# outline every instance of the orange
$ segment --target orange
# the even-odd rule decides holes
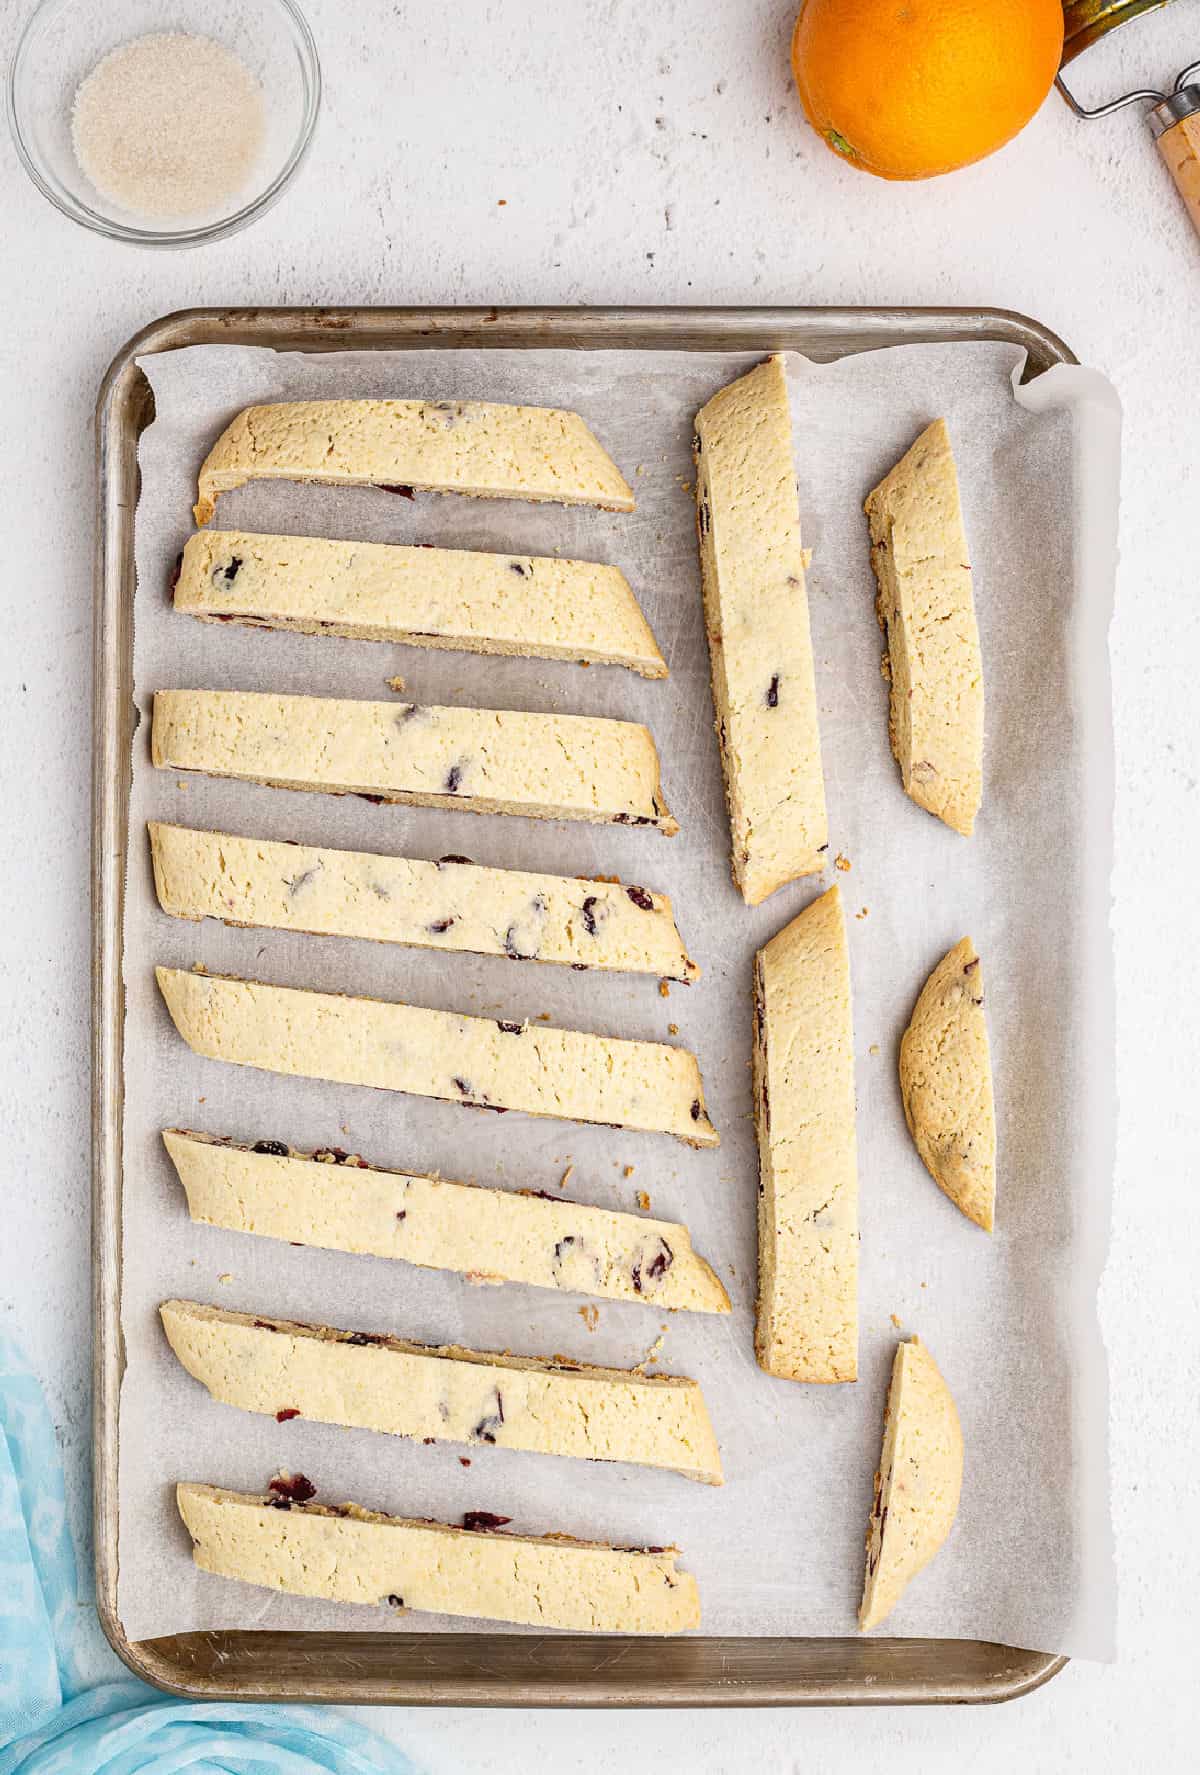
[[[919,179],[941,174],[982,158],[1005,144],[1030,120],[1048,94],[1060,62],[1064,30],[1062,0],[803,0],[792,37],[792,67],[807,118],[829,147],[853,165],[887,179]]]

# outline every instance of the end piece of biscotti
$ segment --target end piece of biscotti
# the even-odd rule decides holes
[[[968,1218],[989,1233],[993,1230],[996,1177],[996,1134],[993,1088],[981,961],[970,938],[965,938],[938,963],[920,993],[900,1048],[899,1075],[906,1121],[923,1162],[941,1189]]]
[[[528,1358],[449,1346],[427,1346],[400,1338],[229,1311],[183,1300],[168,1300],[159,1309],[168,1342],[184,1368],[221,1403],[289,1421],[292,1416],[426,1441],[495,1446],[528,1452],[659,1468],[712,1485],[722,1484],[719,1451],[700,1388],[694,1380],[584,1365],[564,1357]]]
[[[396,400],[328,400],[252,406],[237,415],[213,445],[199,472],[195,520],[201,527],[211,520],[220,494],[254,480],[273,479],[341,485],[377,485],[392,491],[426,490],[483,497],[594,506],[625,512],[634,510],[633,493],[617,467],[578,414],[554,409],[475,402]]]
[[[857,1379],[858,1275],[857,1166],[850,970],[843,910],[836,885],[809,906],[757,953],[755,964],[754,1104],[760,1161],[758,1213],[759,1255],[756,1351],[760,1365],[771,1374],[798,1382],[848,1382]]]
[[[911,1579],[933,1558],[948,1536],[956,1518],[961,1489],[964,1450],[960,1424],[953,1398],[930,1353],[916,1336],[897,1347],[885,1415],[883,1442],[866,1542],[866,1575],[859,1615],[860,1630],[866,1631],[880,1624],[896,1605]]]
[[[728,1314],[730,1297],[712,1268],[692,1247],[688,1229],[681,1224],[595,1207],[530,1190],[503,1190],[370,1166],[360,1155],[329,1149],[304,1155],[275,1140],[259,1141],[252,1147],[208,1135],[173,1129],[164,1131],[163,1140],[184,1189],[193,1221],[293,1243],[396,1259],[428,1268],[460,1272],[477,1285],[515,1283],[674,1310]]]
[[[214,917],[230,924],[373,940],[458,953],[465,952],[568,965],[572,968],[637,972],[690,983],[701,971],[685,952],[667,897],[639,886],[480,867],[454,855],[436,862],[259,839],[151,822],[148,827],[158,902],[166,914],[190,920]]]
[[[211,531],[194,534],[184,548],[174,592],[175,609],[205,620],[472,652],[623,666],[647,678],[666,678],[667,667],[624,574],[614,566],[572,560],[306,537]]]
[[[534,817],[655,827],[670,837],[679,830],[662,797],[657,750],[648,728],[607,718],[228,691],[174,690],[154,694],[152,758],[156,768],[196,772],[294,790],[359,795],[382,802]]]
[[[677,1570],[678,1548],[628,1549],[556,1536],[537,1537],[388,1516],[348,1504],[329,1506],[239,1493],[185,1482],[176,1488],[177,1506],[192,1540],[195,1565],[209,1573],[288,1593],[383,1608],[413,1610],[572,1631],[623,1634],[676,1634],[700,1625],[699,1595],[694,1576]]]
[[[889,732],[905,791],[916,803],[962,834],[970,836],[982,797],[984,722],[983,668],[973,597],[971,568],[955,466],[946,423],[936,419],[865,501],[877,587],[877,615],[887,638],[887,668],[891,686]]]
[[[756,904],[789,880],[821,871],[827,859],[828,839],[812,649],[786,379],[782,359],[774,356],[714,396],[696,415],[694,443],[698,532],[714,701],[731,828],[733,878],[747,903]]]
[[[193,1051],[205,1057],[288,1075],[392,1090],[495,1111],[517,1110],[531,1115],[605,1124],[621,1129],[668,1133],[693,1146],[717,1146],[720,1138],[706,1115],[698,1061],[691,1051],[668,1044],[614,1038],[540,1024],[509,1022],[387,1001],[282,987],[205,973],[157,967],[157,981],[177,1030]]]

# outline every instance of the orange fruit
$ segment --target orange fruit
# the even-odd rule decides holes
[[[1030,120],[1048,94],[1060,63],[1064,31],[1062,0],[803,0],[795,25],[791,55],[795,80],[807,118],[831,149],[858,168],[888,179],[919,179],[941,174],[982,158],[1005,144]]]

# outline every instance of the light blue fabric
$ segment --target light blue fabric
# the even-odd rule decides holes
[[[398,1751],[331,1709],[173,1702],[128,1676],[84,1690],[75,1651],[80,1617],[74,1551],[67,1522],[63,1477],[54,1430],[38,1382],[9,1338],[0,1333],[0,1775],[266,1775],[412,1775],[412,1765]]]

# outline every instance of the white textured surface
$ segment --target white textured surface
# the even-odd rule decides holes
[[[516,1770],[535,1755],[556,1771],[619,1769],[636,1756],[669,1770],[848,1769],[885,1754],[897,1772],[939,1767],[1125,1770],[1138,1761],[1181,1767],[1196,1724],[1194,1629],[1200,1460],[1193,1254],[1200,1233],[1194,1076],[1200,1054],[1195,927],[1197,771],[1194,759],[1196,416],[1171,414],[1195,387],[1198,249],[1136,113],[1084,127],[1055,102],[1003,156],[951,179],[909,189],[877,185],[837,165],[799,123],[786,72],[791,0],[707,10],[623,0],[466,0],[456,8],[308,0],[328,74],[328,101],[312,159],[292,193],[250,233],[192,255],[140,254],[105,244],[58,219],[25,181],[2,142],[0,533],[4,540],[0,817],[7,874],[0,967],[7,991],[0,1057],[0,1106],[11,1184],[0,1250],[0,1310],[44,1375],[83,1502],[82,1452],[87,1445],[87,895],[92,395],[108,358],[136,327],[173,307],[220,301],[716,301],[997,303],[1036,314],[1118,383],[1127,411],[1122,568],[1113,638],[1118,766],[1116,909],[1121,1112],[1113,1251],[1102,1303],[1111,1356],[1114,1493],[1122,1590],[1119,1664],[1071,1667],[1041,1694],[995,1712],[570,1717],[411,1713],[375,1716],[430,1770]],[[1074,69],[1076,88],[1091,95],[1160,80],[1200,53],[1200,7],[1180,1],[1093,52]],[[0,54],[7,58],[24,8],[11,0],[0,11]]]

